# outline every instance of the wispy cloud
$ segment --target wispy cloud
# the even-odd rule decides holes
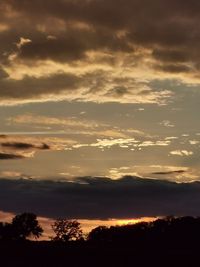
[[[60,117],[40,116],[33,114],[25,114],[11,117],[6,120],[8,126],[15,125],[23,125],[28,126],[34,128],[47,127],[50,131],[37,132],[33,131],[32,134],[61,134],[72,134],[87,135],[97,137],[118,138],[120,141],[120,138],[128,138],[131,136],[145,136],[152,137],[147,133],[143,132],[143,131],[131,128],[125,128],[115,127],[106,123],[100,122],[93,120],[85,119],[81,117]],[[28,133],[31,134],[31,132]]]
[[[194,154],[193,151],[181,150],[175,150],[170,152],[171,155],[182,156],[190,156]]]
[[[41,116],[29,114],[24,114],[26,115],[21,115],[11,118],[7,119],[8,124],[14,124],[12,123],[21,124],[34,124],[39,125],[58,126],[75,127],[88,128],[95,128],[99,127],[98,123],[94,121],[90,121],[82,119],[82,120],[79,119],[75,117],[68,117],[64,118]],[[104,125],[99,125],[102,126]]]
[[[173,125],[169,120],[165,120],[163,121],[159,124],[165,127],[175,127],[174,123]]]

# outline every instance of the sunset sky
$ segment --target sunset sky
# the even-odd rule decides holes
[[[32,211],[42,217],[49,218],[63,217],[90,220],[125,219],[171,215],[200,215],[200,127],[200,2],[196,0],[67,0],[0,0],[0,178],[0,211],[14,213]]]

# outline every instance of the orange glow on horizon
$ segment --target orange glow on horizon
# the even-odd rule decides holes
[[[141,217],[143,218],[132,219],[134,218],[126,219],[118,219],[98,220],[78,219],[77,219],[80,223],[84,233],[86,234],[90,232],[93,229],[99,226],[106,226],[106,227],[127,225],[130,224],[134,224],[142,222],[150,222],[155,220],[159,218],[157,217]],[[44,231],[43,235],[41,236],[39,240],[50,240],[51,238],[54,234],[51,227],[54,221],[54,219],[45,217],[40,217],[39,215],[38,220]],[[0,211],[0,221],[5,222],[11,222],[12,218],[16,215],[13,213],[4,212]]]
[[[157,219],[156,217],[141,217],[143,218],[133,219],[128,219],[116,220],[116,224],[119,225],[135,224],[142,222],[149,222],[153,221]]]

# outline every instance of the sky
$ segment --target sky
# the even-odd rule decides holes
[[[172,215],[191,215],[196,216],[200,214],[200,168],[199,164],[200,152],[200,126],[199,122],[200,102],[200,24],[199,20],[200,2],[196,0],[187,1],[183,0],[48,0],[0,0],[0,186],[0,209],[4,214],[32,211],[44,218],[66,217],[87,220],[123,220]]]

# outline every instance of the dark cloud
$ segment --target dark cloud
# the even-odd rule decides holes
[[[46,150],[50,149],[50,146],[45,143],[41,144],[43,145],[37,146],[33,144],[28,143],[16,142],[2,142],[4,143],[0,143],[1,146],[5,148],[17,149],[21,150],[22,148],[22,150],[35,149],[33,148],[37,149]]]
[[[4,139],[8,137],[5,135],[0,134],[0,138]]]
[[[177,170],[175,171],[171,171],[161,172],[157,172],[151,173],[154,175],[164,175],[177,174],[181,174],[187,172],[184,170]]]
[[[10,26],[10,30],[1,33],[1,38],[3,42],[1,45],[5,51],[14,49],[14,43],[18,41],[20,37],[30,38],[32,42],[26,44],[21,47],[20,57],[24,59],[52,59],[58,61],[66,61],[77,60],[85,56],[85,52],[105,49],[112,52],[119,51],[129,52],[133,51],[133,47],[138,47],[149,48],[153,50],[152,56],[160,62],[170,64],[191,63],[189,62],[199,63],[199,54],[200,26],[199,19],[200,5],[197,0],[189,1],[176,0],[172,1],[158,0],[151,2],[147,0],[90,0],[66,0],[52,0],[44,2],[37,0],[33,1],[11,0],[3,0],[1,7],[4,15],[2,20]],[[19,14],[10,22],[6,16],[7,10],[15,12]],[[48,40],[47,36],[52,34],[57,38]],[[163,67],[162,71],[169,71]],[[184,72],[183,67],[179,72]],[[13,34],[9,34],[11,30]]]
[[[18,99],[31,98],[43,95],[44,94],[49,94],[53,93],[56,94],[65,90],[73,90],[77,87],[80,82],[80,78],[75,75],[71,74],[64,74],[59,74],[50,76],[38,78],[26,76],[24,79],[20,80],[16,80],[8,78],[0,80],[0,87],[1,89],[0,94],[0,98],[5,99],[3,98]]]
[[[109,96],[110,94],[110,96],[119,97],[123,97],[123,96],[128,94],[129,92],[127,88],[122,86],[120,87],[115,87],[108,91],[107,95]]]
[[[49,150],[50,148],[50,146],[48,144],[44,143],[40,146],[36,148],[38,148],[42,150]]]
[[[109,75],[109,74],[104,71],[92,71],[79,76],[75,74],[67,73],[60,73],[42,77],[36,78],[37,77],[25,76],[22,80],[17,80],[9,78],[0,79],[0,99],[4,100],[6,99],[13,100],[36,99],[39,97],[43,98],[47,95],[51,95],[51,99],[55,99],[61,94],[63,99],[68,97],[68,93],[74,93],[75,98],[77,92],[78,94],[77,98],[83,97],[87,94],[89,96],[97,94],[100,90],[104,90],[109,83],[112,88],[108,91],[104,91],[104,95],[110,97],[119,98],[132,93],[123,85],[123,81],[113,79],[113,85]],[[132,86],[132,92],[137,94],[138,86],[144,86],[145,82],[138,83],[133,79],[128,78],[127,82]],[[150,94],[154,91],[149,90],[145,91],[146,95]],[[82,96],[82,88],[86,88]],[[52,94],[56,96],[52,98]]]
[[[7,153],[1,153],[0,151],[0,160],[13,160],[18,159],[22,159],[25,157],[22,155],[13,154]]]
[[[169,50],[161,49],[155,49],[153,52],[153,56],[157,59],[161,61],[168,62],[180,62],[184,63],[188,61],[189,55],[189,50],[187,54],[186,51],[179,49],[176,50],[172,49],[174,50],[167,49]]]
[[[172,73],[186,73],[191,72],[191,69],[187,66],[183,64],[167,64],[163,65],[160,65],[162,66],[156,65],[155,68],[156,69],[167,72]]]
[[[63,62],[67,62],[84,59],[86,57],[85,52],[96,50],[111,50],[112,52],[119,51],[129,52],[133,52],[133,48],[126,42],[125,42],[109,31],[105,30],[91,31],[87,30],[69,29],[64,32],[62,36],[58,35],[55,38],[51,39],[46,38],[46,36],[30,39],[33,41],[24,45],[20,50],[19,57],[22,59],[41,60],[45,60],[50,59],[56,61]]]
[[[156,0],[152,2],[145,0],[60,0],[39,1],[9,0],[2,0],[0,6],[1,15],[0,22],[0,60],[3,70],[6,66],[13,67],[9,72],[13,74],[18,62],[30,66],[42,66],[41,61],[48,60],[71,64],[73,74],[58,73],[53,75],[43,76],[38,67],[39,78],[26,76],[20,80],[11,79],[5,71],[0,69],[0,100],[25,100],[41,97],[45,98],[47,94],[51,95],[51,99],[58,94],[67,90],[87,88],[91,94],[77,92],[77,97],[67,98],[69,92],[66,91],[66,99],[92,99],[94,100],[96,91],[102,91],[105,97],[109,99],[119,101],[126,98],[131,102],[131,93],[137,90],[140,84],[133,85],[128,83],[128,78],[120,84],[115,83],[107,68],[107,75],[93,75],[93,79],[86,74],[78,75],[75,66],[94,66],[98,63],[121,66],[122,70],[127,68],[129,72],[137,66],[143,65],[145,57],[152,57],[154,61],[148,61],[147,67],[174,75],[181,73],[198,77],[200,62],[200,52],[199,48],[200,36],[200,24],[199,20],[200,4],[195,0],[187,2],[180,0],[169,1],[163,0]],[[152,93],[151,90],[144,90],[144,93]],[[113,68],[112,75],[118,69]],[[136,84],[140,80],[136,77]],[[98,56],[93,52],[99,52]],[[135,76],[139,74],[138,69]]]
[[[17,142],[5,142],[0,144],[2,145],[0,146],[9,148],[22,149],[28,149],[36,147],[32,144]]]
[[[50,217],[86,218],[92,219],[97,218],[131,218],[147,216],[182,215],[191,215],[195,216],[200,214],[200,186],[199,182],[179,184],[172,182],[148,179],[143,179],[135,177],[125,177],[119,180],[113,180],[106,178],[84,177],[86,178],[77,178],[77,182],[42,181],[26,180],[12,180],[0,179],[0,196],[1,194],[0,210],[9,211],[16,213],[30,210],[39,215]]]

